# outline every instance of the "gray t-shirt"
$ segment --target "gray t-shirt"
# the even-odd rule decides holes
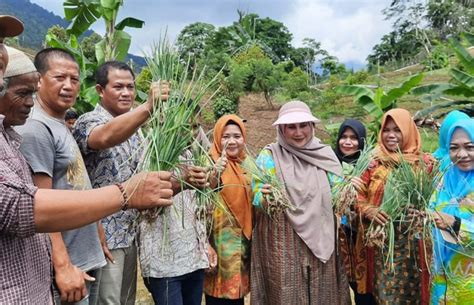
[[[16,128],[17,132],[21,134],[23,139],[20,149],[34,173],[42,173],[51,177],[53,182],[53,189],[74,190],[84,190],[91,189],[91,185],[81,154],[75,141],[64,121],[49,116],[37,103],[32,110],[31,114],[25,125]],[[99,241],[97,222],[80,228],[63,232],[62,236],[68,251],[71,262],[83,271],[87,271],[99,268],[107,264]]]

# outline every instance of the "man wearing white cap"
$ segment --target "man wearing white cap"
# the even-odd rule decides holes
[[[3,89],[0,95],[0,247],[0,268],[2,275],[0,279],[0,304],[52,304],[51,283],[50,245],[47,236],[36,232],[51,232],[67,230],[91,223],[117,211],[128,207],[141,209],[172,204],[170,198],[172,194],[170,179],[170,173],[159,173],[139,174],[124,183],[89,191],[63,191],[38,189],[33,183],[31,172],[19,149],[21,138],[11,127],[24,124],[33,105],[32,95],[37,89],[39,77],[31,60],[23,53],[12,48],[7,48],[0,43],[2,65],[0,69]],[[2,38],[13,33],[7,29],[12,22],[14,27],[20,23],[16,18],[0,16],[0,31]],[[85,289],[77,294],[77,299],[83,298],[87,293]]]

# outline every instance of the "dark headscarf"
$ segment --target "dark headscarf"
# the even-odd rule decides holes
[[[364,125],[359,121],[355,119],[346,119],[340,126],[336,142],[336,146],[335,151],[336,155],[340,162],[350,163],[354,163],[359,159],[360,153],[364,148],[366,139],[366,129]],[[344,155],[341,151],[339,147],[339,141],[347,128],[351,128],[354,132],[356,134],[359,145],[359,150],[355,153],[351,155]]]

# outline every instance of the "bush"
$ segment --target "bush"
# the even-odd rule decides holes
[[[353,73],[349,74],[346,79],[347,84],[351,85],[360,84],[361,84],[368,80],[368,79],[370,75],[367,71],[363,70]]]
[[[286,91],[291,98],[297,98],[297,97],[301,92],[310,90],[309,89],[308,84],[309,79],[307,74],[304,71],[297,67],[290,72],[287,79],[283,82],[283,86]]]
[[[238,109],[238,104],[237,100],[234,100],[226,96],[220,96],[215,99],[215,100],[212,105],[212,109],[214,114],[214,119],[216,120],[220,118],[222,116],[226,114],[233,114],[237,113]]]
[[[435,47],[422,63],[428,70],[435,70],[444,68],[449,66],[449,56],[448,54],[445,46],[441,44],[440,44]]]
[[[309,91],[302,91],[297,95],[296,99],[306,102],[309,102],[315,99],[314,93],[313,93]]]

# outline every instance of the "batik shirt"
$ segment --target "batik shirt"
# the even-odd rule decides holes
[[[152,220],[143,219],[140,223],[140,232],[139,236],[140,252],[140,264],[143,277],[164,278],[180,276],[193,272],[200,269],[204,269],[209,267],[208,258],[208,245],[205,224],[197,216],[197,210],[198,200],[196,191],[188,189],[180,192],[173,197],[173,206],[163,208],[163,213]],[[192,159],[192,156],[188,150],[180,159],[183,164]]]
[[[97,188],[123,182],[129,179],[136,172],[143,153],[143,139],[139,131],[135,133],[125,141],[113,147],[99,151],[91,149],[88,145],[88,139],[93,129],[98,126],[108,123],[114,117],[105,109],[99,103],[94,110],[79,117],[75,124],[73,131],[73,135],[77,142],[82,153],[93,188]],[[134,242],[136,235],[136,229],[134,225],[137,213],[134,209],[124,211],[120,211],[102,220],[107,242],[109,249],[129,248]]]
[[[443,190],[443,185],[441,184],[432,196],[431,201],[432,208],[436,211],[459,217],[461,220],[461,224],[459,232],[457,236],[453,233],[435,228],[433,231],[433,237],[434,255],[432,269],[431,304],[437,305],[442,304],[470,305],[474,300],[474,191],[464,198],[457,199],[449,197]]]

